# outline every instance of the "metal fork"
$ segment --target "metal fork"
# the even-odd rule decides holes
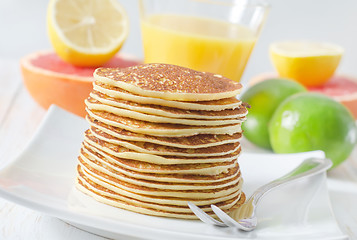
[[[255,211],[261,198],[267,193],[273,189],[286,183],[295,181],[299,179],[313,176],[325,171],[331,167],[333,163],[328,159],[310,158],[305,160],[296,168],[287,174],[269,183],[258,188],[244,204],[238,208],[232,210],[229,215],[216,206],[215,205],[211,205],[212,210],[221,221],[216,220],[207,214],[197,206],[191,202],[188,202],[188,205],[194,214],[202,221],[209,224],[221,227],[235,227],[238,229],[245,231],[251,231],[255,229],[258,223]]]

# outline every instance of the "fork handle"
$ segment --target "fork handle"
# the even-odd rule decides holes
[[[296,180],[311,176],[316,175],[329,169],[332,165],[331,160],[326,158],[310,158],[305,160],[297,167],[287,174],[267,184],[262,186],[255,191],[249,199],[253,198],[252,203],[255,207],[259,201],[265,194],[269,192],[273,189],[284,184],[296,181]]]
[[[305,177],[309,177],[320,173],[325,171],[330,168],[332,164],[331,160],[324,158],[309,158],[304,160],[300,165],[287,174],[273,181],[258,188],[251,196],[242,206],[231,211],[229,214],[231,216],[236,220],[244,218],[250,218],[254,216],[256,207],[261,198],[267,193],[273,189],[277,187],[297,180]]]

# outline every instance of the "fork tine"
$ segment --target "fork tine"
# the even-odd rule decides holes
[[[218,221],[210,216],[197,206],[191,202],[188,202],[188,205],[192,212],[202,221],[208,224],[209,224],[221,227],[228,227],[227,225],[219,221]]]
[[[249,227],[244,226],[230,217],[230,216],[223,211],[221,209],[214,205],[211,205],[211,207],[213,211],[218,217],[221,220],[227,225],[231,227],[235,227],[241,230],[246,231],[250,231],[254,229],[254,228],[247,226]]]

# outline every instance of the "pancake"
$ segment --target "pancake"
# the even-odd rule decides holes
[[[191,212],[187,206],[188,201],[196,202],[196,204],[203,204],[213,202],[218,205],[226,209],[229,208],[235,207],[235,206],[241,195],[241,191],[237,191],[228,196],[226,200],[213,198],[214,199],[202,200],[196,201],[198,200],[194,198],[185,198],[181,199],[170,197],[159,197],[149,196],[133,193],[135,192],[118,191],[111,190],[113,189],[118,190],[110,184],[106,183],[103,185],[97,183],[95,178],[81,169],[79,169],[79,178],[81,182],[86,184],[93,191],[100,192],[99,194],[102,196],[108,196],[116,199],[121,200],[133,205],[140,205],[154,209],[158,209],[168,211],[186,212],[187,213]],[[207,211],[209,206],[210,205],[206,205]]]
[[[160,123],[154,123],[135,119],[126,117],[122,117],[114,114],[103,111],[91,110],[87,108],[86,110],[89,116],[99,121],[112,126],[122,128],[132,132],[156,136],[164,136],[177,137],[190,136],[200,134],[233,134],[242,132],[241,123],[225,125],[223,126],[189,126],[180,124]]]
[[[184,137],[165,137],[146,135],[138,133],[128,131],[124,129],[108,125],[88,116],[86,118],[92,128],[99,129],[99,130],[112,136],[119,139],[131,141],[136,141],[152,143],[168,146],[181,148],[194,149],[211,147],[218,146],[226,144],[237,143],[242,137],[242,133],[236,133],[232,135],[226,134],[217,135],[215,134],[202,134]]]
[[[137,152],[133,150],[101,140],[92,135],[90,131],[87,131],[83,141],[98,149],[109,154],[120,158],[131,159],[139,161],[148,163],[168,165],[183,164],[188,164],[197,163],[195,164],[204,163],[214,163],[229,162],[237,158],[241,150],[240,146],[238,146],[237,150],[231,153],[219,156],[206,156],[202,157],[188,156],[161,156],[152,154]]]
[[[192,185],[173,184],[169,183],[150,181],[137,180],[133,178],[129,178],[124,175],[110,174],[110,171],[106,171],[94,165],[94,169],[83,160],[80,158],[79,166],[87,176],[99,185],[105,186],[115,192],[114,186],[110,188],[108,184],[115,186],[127,195],[133,196],[138,194],[148,196],[152,196],[156,198],[160,196],[170,197],[174,197],[181,201],[182,205],[182,198],[194,198],[205,199],[227,197],[240,189],[241,181],[240,173],[236,178],[227,181],[218,186],[214,185],[208,185],[204,183]]]
[[[172,147],[143,141],[139,142],[122,140],[104,132],[99,129],[93,127],[89,130],[94,137],[112,144],[117,145],[139,152],[157,155],[174,156],[189,156],[193,157],[212,156],[219,156],[229,154],[237,151],[240,146],[239,142],[204,148],[184,148]]]
[[[180,174],[184,175],[188,174],[203,175],[219,175],[228,172],[230,168],[235,168],[237,165],[237,161],[233,160],[229,162],[212,163],[190,164],[184,164],[166,165],[149,163],[137,160],[120,158],[109,154],[98,149],[85,142],[84,141],[82,150],[84,153],[89,152],[93,155],[98,157],[100,161],[104,160],[115,166],[119,166],[123,168],[138,172],[157,174]]]
[[[159,98],[168,100],[185,101],[204,101],[215,100],[225,98],[234,97],[240,93],[242,88],[241,84],[217,74],[196,71],[191,69],[169,64],[164,64],[155,63],[151,64],[146,64],[125,68],[100,68],[96,69],[93,75],[96,80],[105,84],[121,88],[129,92],[142,96]]]
[[[102,93],[95,91],[89,94],[91,98],[104,105],[116,107],[150,115],[161,116],[169,118],[196,119],[225,119],[240,118],[246,116],[248,111],[244,106],[239,108],[222,110],[220,111],[186,110],[182,109],[162,106],[158,105],[150,104],[142,104],[133,102],[126,100],[111,97]]]
[[[223,184],[217,185],[210,185],[206,183],[196,184],[175,184],[152,181],[139,181],[134,178],[129,178],[124,175],[115,174],[107,175],[111,171],[101,172],[102,169],[97,167],[93,168],[85,163],[81,161],[78,167],[82,173],[81,175],[85,175],[98,185],[102,186],[114,192],[118,191],[121,194],[130,197],[140,198],[141,200],[158,202],[166,204],[183,205],[185,206],[187,199],[191,200],[195,199],[195,202],[202,204],[204,203],[201,201],[213,200],[218,201],[230,199],[236,193],[241,189],[242,181],[240,177],[240,173],[234,178],[223,182]],[[175,202],[171,199],[175,197]],[[158,197],[164,197],[159,200]]]
[[[241,188],[242,181],[239,177],[240,175],[239,170],[235,178],[230,179],[220,182],[232,183],[234,187],[219,187],[225,185],[219,184],[212,185],[212,186],[214,190],[182,190],[180,185],[174,184],[174,185],[164,182],[163,187],[173,188],[174,190],[169,191],[158,188],[148,188],[142,187],[143,183],[135,186],[117,180],[119,174],[113,172],[114,178],[102,173],[98,174],[100,171],[93,170],[89,171],[81,170],[82,166],[80,163],[78,173],[80,176],[77,181],[83,181],[90,184],[91,193],[84,191],[86,193],[97,199],[102,197],[111,196],[117,200],[120,199],[122,200],[126,198],[128,204],[143,202],[152,206],[150,207],[154,209],[157,203],[159,208],[162,208],[161,204],[171,205],[165,208],[171,211],[190,212],[187,208],[187,201],[191,201],[198,205],[215,204],[224,208],[225,205],[220,203],[228,201],[232,203],[226,206],[227,208],[236,207],[236,203],[240,198],[242,193]],[[199,189],[202,189],[206,187],[210,188],[208,182],[202,182]],[[161,184],[156,181],[145,181],[151,184]],[[189,182],[186,189],[191,187],[193,183]],[[185,208],[177,210],[177,206],[181,206]],[[116,204],[112,206],[119,207]],[[238,176],[239,181],[236,181]],[[176,187],[180,190],[175,190]],[[214,193],[218,191],[219,194]],[[85,189],[81,189],[82,192]],[[239,189],[236,191],[233,189]],[[214,189],[216,185],[218,186]]]
[[[111,172],[125,175],[133,178],[147,180],[153,180],[159,182],[184,183],[189,183],[193,184],[198,183],[211,183],[217,184],[217,183],[231,179],[237,176],[239,172],[239,166],[236,162],[232,167],[226,169],[226,171],[216,175],[212,175],[194,174],[199,172],[187,173],[184,172],[180,173],[170,172],[172,169],[172,167],[168,167],[164,172],[165,166],[158,166],[152,165],[150,170],[150,166],[146,165],[140,165],[144,167],[139,169],[140,164],[136,161],[132,161],[125,159],[116,158],[112,156],[107,155],[102,152],[93,150],[93,147],[83,145],[79,157],[85,161],[89,161],[95,164],[110,170]],[[145,169],[145,167],[149,167],[149,169]]]
[[[147,215],[188,219],[197,219],[186,203],[190,201],[201,207],[205,212],[214,216],[210,205],[215,204],[227,213],[230,209],[239,207],[246,199],[242,189],[243,180],[238,162],[241,151],[242,124],[246,119],[247,105],[236,98],[242,87],[240,83],[235,82],[217,74],[201,72],[170,64],[146,64],[123,69],[115,68],[98,68],[94,73],[95,80],[92,91],[85,102],[89,127],[85,132],[77,162],[76,189],[105,204]]]
[[[206,182],[196,183],[192,182],[188,183],[173,182],[166,182],[153,180],[149,180],[126,175],[126,174],[116,171],[108,165],[102,162],[94,161],[94,159],[90,159],[85,157],[80,156],[78,159],[79,160],[79,164],[85,171],[93,173],[93,175],[98,175],[95,177],[101,179],[104,181],[112,179],[116,179],[120,181],[127,182],[131,184],[146,187],[159,189],[164,190],[198,190],[198,191],[210,189],[216,189],[230,186],[231,185],[237,184],[240,179],[240,170],[233,177],[214,184],[207,184]]]
[[[220,111],[228,109],[235,109],[241,106],[242,102],[235,97],[219,99],[219,100],[204,101],[194,102],[184,102],[168,100],[163,99],[144,96],[136,95],[117,87],[107,85],[97,81],[93,82],[93,90],[101,93],[116,99],[121,99],[142,104],[152,104],[162,106],[177,108],[186,110],[211,111]]]
[[[104,104],[98,101],[90,97],[84,101],[88,109],[93,110],[100,111],[104,111],[122,117],[127,117],[139,120],[151,122],[156,123],[166,123],[187,125],[202,126],[218,126],[225,125],[242,123],[246,119],[243,114],[242,117],[238,118],[222,119],[216,120],[207,119],[203,121],[202,119],[193,119],[173,118],[154,115],[147,114],[127,109],[112,106]]]
[[[187,201],[192,201],[198,203],[196,204],[204,205],[208,203],[213,202],[217,204],[222,204],[222,202],[229,202],[237,200],[237,199],[241,193],[241,190],[238,190],[224,197],[201,199],[186,197],[182,196],[181,198],[168,196],[169,197],[163,196],[158,197],[153,195],[147,195],[131,191],[127,191],[127,189],[132,190],[131,186],[125,189],[125,184],[121,184],[117,187],[115,182],[110,181],[108,182],[97,179],[95,175],[92,175],[79,165],[78,168],[79,175],[84,181],[94,185],[96,189],[105,189],[110,192],[115,193],[123,199],[123,198],[129,202],[128,198],[139,200],[142,202],[150,203],[152,206],[159,205],[169,205],[172,207],[170,210],[175,210],[173,208],[177,208],[176,210],[180,211],[186,211],[187,207]],[[236,183],[236,188],[241,188],[242,184],[241,182]],[[181,196],[181,193],[175,193],[180,196]]]
[[[114,192],[108,190],[99,186],[82,176],[77,176],[76,187],[81,191],[92,197],[98,201],[108,205],[143,214],[154,216],[166,217],[188,219],[198,219],[187,207],[187,211],[181,212],[170,211],[171,207],[170,205],[167,211],[164,210],[153,207],[154,206],[149,207],[143,202],[134,199],[130,199],[130,202],[122,201],[123,197]],[[245,196],[243,192],[233,201],[226,201],[229,203],[216,203],[216,205],[223,209],[227,211],[231,208],[236,208],[243,204],[245,200]],[[213,212],[207,208],[209,206],[201,206],[209,215],[214,216]],[[155,206],[164,206],[158,204]]]

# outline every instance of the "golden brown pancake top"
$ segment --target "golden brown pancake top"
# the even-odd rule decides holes
[[[99,68],[95,70],[95,75],[108,78],[115,81],[121,81],[140,88],[146,90],[160,92],[186,93],[209,94],[229,92],[235,91],[241,89],[242,85],[239,83],[217,74],[202,72],[179,66],[167,64],[151,63],[153,64],[146,64],[125,68]]]

